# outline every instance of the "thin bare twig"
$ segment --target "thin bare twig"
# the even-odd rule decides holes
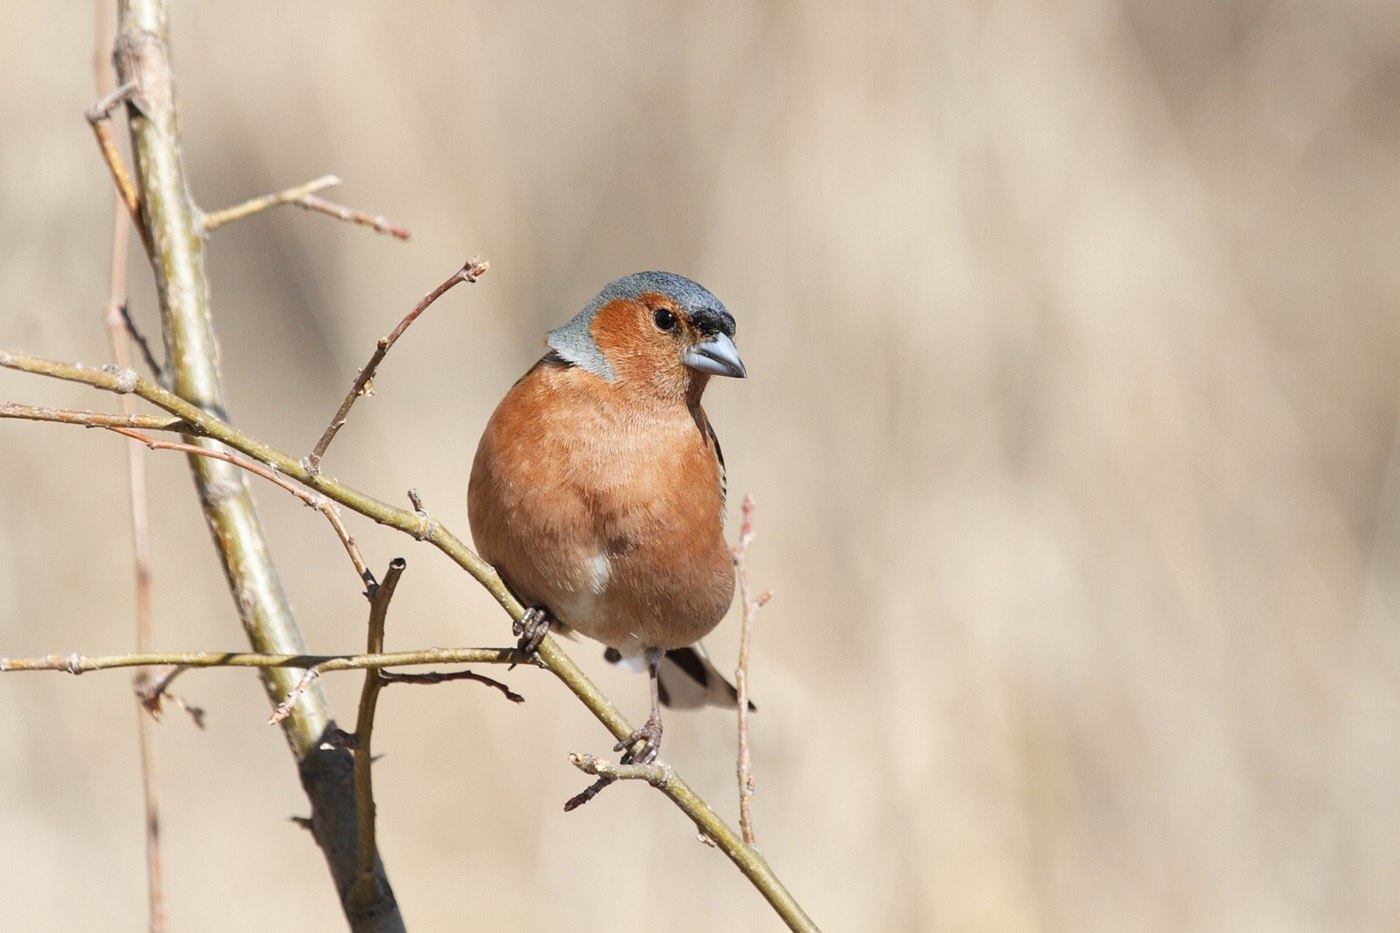
[[[292,202],[297,206],[307,210],[323,213],[340,220],[372,228],[375,232],[386,233],[402,241],[411,238],[411,230],[391,222],[382,215],[374,215],[331,202],[314,195],[309,195]]]
[[[755,505],[751,495],[745,495],[742,507],[742,522],[739,542],[733,550],[733,559],[737,572],[743,613],[738,665],[735,674],[738,709],[738,748],[737,775],[739,795],[740,827],[745,843],[751,846],[757,844],[752,824],[751,801],[755,787],[752,774],[748,730],[749,701],[747,680],[753,624],[757,612],[771,599],[772,591],[766,591],[755,598],[751,594],[747,563],[749,550],[755,535],[753,519]]]
[[[6,418],[76,424],[92,427],[158,430],[185,433],[191,432],[191,425],[179,419],[172,419],[169,415],[115,414],[79,409],[55,409],[38,406],[29,406],[6,402],[0,404],[0,418]]]
[[[395,653],[347,655],[271,654],[252,652],[165,652],[96,656],[73,654],[22,658],[0,657],[0,672],[45,671],[62,672],[74,675],[117,668],[179,666],[190,668],[238,668],[317,669],[323,673],[336,671],[443,664],[523,664],[528,660],[525,654],[514,648],[429,648]]]
[[[313,475],[318,472],[320,462],[330,444],[347,419],[349,411],[357,399],[372,392],[372,381],[379,365],[393,345],[412,323],[434,302],[444,293],[461,282],[474,283],[489,267],[489,262],[478,257],[472,257],[458,270],[424,297],[400,322],[388,336],[379,339],[368,363],[361,369],[350,390],[305,462],[307,468]]]
[[[207,233],[229,223],[255,215],[276,206],[299,202],[321,190],[342,184],[342,179],[332,174],[327,174],[311,181],[276,192],[250,199],[237,205],[203,214],[203,229]]]
[[[616,764],[590,754],[570,753],[569,761],[585,773],[596,776],[598,780],[564,803],[564,812],[571,812],[589,802],[603,790],[617,780],[644,780],[663,791],[674,775],[671,766],[662,762],[646,764],[624,763]]]
[[[570,762],[586,774],[608,777],[612,780],[643,780],[656,787],[662,787],[675,776],[671,765],[659,762],[648,764],[628,764],[616,763],[590,754],[570,753],[569,758]]]
[[[160,677],[153,681],[139,684],[136,693],[139,702],[155,721],[160,721],[163,716],[163,701],[168,698],[189,715],[196,726],[201,729],[205,728],[204,723],[205,711],[200,707],[190,704],[180,696],[169,691],[170,684],[189,667],[181,665],[170,666]],[[146,673],[143,667],[140,672]]]
[[[307,688],[320,676],[321,670],[317,667],[312,667],[306,671],[287,695],[274,709],[266,721],[268,725],[278,725],[286,719],[294,710],[297,702]]]
[[[88,118],[104,156],[113,170],[117,191],[114,198],[108,296],[102,315],[113,363],[128,368],[132,362],[126,327],[127,273],[131,224],[140,215],[135,192],[122,167],[107,117],[120,100],[130,96],[134,82],[117,89],[108,53],[114,42],[115,30],[109,2],[97,0],[94,69],[97,92],[103,96],[99,120],[89,111]],[[155,729],[160,700],[146,698],[149,688],[149,672],[143,668],[133,677],[133,689],[138,699],[138,745],[142,782],[149,931],[163,933],[166,923],[161,846],[162,806]],[[151,651],[153,640],[152,568],[145,458],[136,444],[126,444],[136,602],[136,651]],[[129,427],[137,418],[135,400],[125,395],[120,402]]]
[[[165,370],[156,359],[148,341],[140,331],[131,315],[127,304],[124,302],[120,305],[119,312],[127,333],[139,349],[144,360],[153,377],[164,382],[167,374]]]
[[[326,496],[314,493],[255,461],[220,450],[179,442],[159,440],[131,429],[164,430],[199,436],[199,429],[187,421],[160,416],[129,414],[120,415],[72,409],[58,409],[3,403],[0,407],[0,417],[74,424],[103,428],[126,437],[153,450],[166,450],[215,459],[235,465],[281,487],[326,517],[348,554],[360,579],[367,587],[373,585],[375,579],[363,559],[353,537],[345,526],[338,510]],[[129,407],[129,396],[123,396],[124,407]]]
[[[215,459],[230,463],[279,486],[327,518],[350,558],[361,581],[368,586],[373,586],[374,578],[364,561],[353,538],[344,524],[337,510],[328,498],[310,491],[257,462],[225,451],[178,442],[164,441],[116,425],[103,425],[109,430],[140,442],[152,450],[166,450]]]
[[[120,200],[137,229],[145,231],[141,222],[139,198],[134,184],[121,158],[110,124],[110,114],[116,107],[133,99],[137,88],[135,81],[127,81],[102,97],[86,111],[85,116],[95,135],[99,148],[112,176]]]
[[[381,676],[385,685],[398,684],[431,685],[460,680],[469,680],[497,689],[509,700],[514,703],[524,703],[525,697],[515,692],[506,684],[493,678],[467,670],[448,672],[427,672],[419,674],[408,674],[392,672],[381,669]]]

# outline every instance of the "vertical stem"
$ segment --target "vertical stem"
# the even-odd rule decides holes
[[[226,420],[228,406],[219,363],[220,356],[211,316],[205,268],[203,218],[191,195],[181,150],[165,0],[121,0],[115,58],[121,82],[132,81],[137,89],[127,107],[135,169],[140,189],[142,218],[152,245],[151,260],[160,306],[172,391],[203,409]],[[274,653],[304,653],[305,647],[277,573],[243,472],[231,464],[192,455],[189,462],[205,515],[245,632],[254,651]],[[281,721],[313,809],[312,828],[331,868],[343,906],[355,876],[355,830],[352,765],[349,753],[326,745],[335,728],[322,690],[314,685],[302,692],[295,714]],[[400,930],[403,925],[381,865],[383,899],[361,911],[346,914],[353,929]],[[269,669],[261,672],[264,688],[273,707],[295,687],[301,671]],[[211,442],[189,436],[190,444],[206,445]]]
[[[135,705],[138,719],[138,741],[143,793],[145,854],[147,873],[148,920],[150,933],[163,933],[166,925],[160,834],[161,826],[161,793],[154,717],[139,700]],[[152,650],[151,556],[148,499],[144,454],[139,443],[131,440],[126,446],[136,598],[136,651],[143,653]],[[126,205],[118,193],[113,199],[114,215],[108,298],[103,310],[103,319],[113,360],[119,367],[130,368],[132,361],[125,320],[121,312],[127,296],[126,270],[129,256],[131,221]],[[94,64],[98,97],[109,95],[115,85],[109,51],[113,42],[113,25],[109,0],[97,0]],[[141,668],[132,680],[138,698],[150,679],[150,669]],[[136,412],[136,400],[128,395],[121,397],[122,410],[129,415]]]

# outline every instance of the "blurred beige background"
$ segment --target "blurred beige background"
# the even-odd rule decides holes
[[[216,233],[209,248],[212,289],[236,420],[285,449],[308,450],[376,338],[471,252],[491,258],[490,275],[440,301],[396,348],[326,463],[339,478],[396,502],[411,485],[462,534],[468,464],[486,417],[507,386],[541,351],[541,337],[618,274],[659,267],[698,278],[734,310],[750,380],[714,383],[707,401],[729,459],[731,490],[760,502],[753,578],[778,595],[761,617],[754,650],[756,817],[762,849],[815,919],[830,930],[1390,930],[1400,925],[1400,490],[1396,432],[1400,377],[1400,7],[1386,2],[815,4],[536,4],[294,5],[175,3],[174,40],[188,158],[199,203],[210,209],[333,171],[348,182],[332,196],[411,226],[409,245],[288,208]],[[543,672],[516,670],[523,708],[468,683],[388,692],[376,738],[381,845],[413,929],[775,929],[759,895],[657,794],[629,785],[566,817],[559,804],[585,784],[564,755],[606,747],[605,733]],[[0,900],[14,930],[144,929],[141,811],[128,673],[0,676]],[[0,46],[0,345],[97,364],[111,227],[109,185],[81,114],[93,95],[91,5],[10,0]],[[320,854],[288,818],[306,811],[288,756],[249,672],[187,674],[179,691],[209,711],[204,733],[173,712],[159,732],[170,912],[176,930],[337,929],[342,925]],[[123,450],[116,439],[65,427],[0,423],[0,654],[129,651],[134,636]],[[170,649],[238,648],[242,636],[178,456],[151,453],[158,643]],[[390,646],[503,643],[509,630],[488,596],[433,550],[355,519],[351,525],[376,569],[400,553],[411,562],[390,623]],[[344,556],[318,516],[262,484],[256,491],[309,645],[327,653],[361,646],[365,609]],[[669,718],[667,756],[726,816],[735,814],[732,719],[713,711]],[[0,399],[113,408],[113,398],[0,372]],[[644,680],[608,669],[588,643],[575,652],[630,714],[644,711]],[[155,333],[149,275],[133,259],[133,313]],[[359,676],[324,677],[342,719],[351,715]],[[737,631],[733,617],[708,641],[721,666],[732,667]]]

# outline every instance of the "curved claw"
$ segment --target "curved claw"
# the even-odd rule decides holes
[[[620,763],[627,764],[650,764],[658,757],[660,748],[662,735],[662,726],[659,718],[651,717],[642,726],[614,746],[614,751],[625,752]],[[632,748],[641,742],[637,749]]]
[[[517,649],[527,654],[535,653],[543,639],[549,632],[551,620],[547,610],[542,607],[528,607],[521,618],[513,623],[512,630],[519,639]]]

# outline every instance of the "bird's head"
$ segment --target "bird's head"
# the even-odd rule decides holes
[[[710,375],[744,378],[747,372],[733,341],[736,321],[716,296],[690,279],[667,272],[641,272],[613,281],[568,323],[548,333],[548,344],[558,357],[617,386],[670,398],[698,399]]]

